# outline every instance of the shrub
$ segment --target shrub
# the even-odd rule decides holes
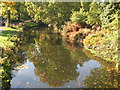
[[[118,32],[113,30],[111,31],[107,31],[103,30],[105,31],[98,31],[94,34],[87,36],[85,40],[84,41],[84,46],[88,49],[94,53],[98,56],[101,57],[106,60],[112,62],[117,62],[118,58],[118,44],[117,42],[118,38],[118,34],[117,34]]]
[[[86,21],[87,17],[87,13],[85,12],[84,11],[81,7],[80,11],[73,11],[72,14],[71,18],[70,18],[72,22],[79,23],[87,22]]]
[[[74,43],[77,44],[83,45],[83,41],[89,34],[94,33],[94,30],[91,30],[87,28],[83,28],[85,29],[81,29],[79,32],[79,33],[76,34],[74,38]]]
[[[91,33],[93,33],[93,31],[95,31],[90,29],[86,27],[90,26],[85,23],[81,23],[79,24],[71,22],[67,22],[66,25],[64,25],[63,29],[64,27],[62,34],[66,39],[68,42],[73,43],[82,44],[83,40],[84,38],[85,40],[85,37]]]

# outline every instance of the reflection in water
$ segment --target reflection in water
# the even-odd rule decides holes
[[[84,63],[82,67],[81,68],[79,64],[76,66],[78,67],[77,72],[79,72],[79,76],[77,78],[78,85],[81,87],[86,87],[85,83],[84,85],[84,80],[89,76],[92,74],[90,73],[92,69],[96,68],[100,68],[101,67],[100,63],[93,60],[89,60],[89,61]]]
[[[96,68],[92,70],[91,71],[91,75],[89,76],[85,79],[85,83],[84,83],[87,87],[92,88],[92,87],[99,88],[118,88],[118,83],[116,75],[115,77],[115,72],[113,71],[109,71],[109,72],[105,70],[107,69],[104,68]]]
[[[29,68],[24,70],[25,69],[19,69],[20,74],[15,71],[13,71],[14,76],[11,82],[12,87],[22,88],[25,87],[29,88],[36,87],[41,88],[43,85],[45,88],[52,87],[68,87],[68,86],[73,88],[92,87],[92,88],[97,87],[116,87],[117,83],[116,79],[114,79],[114,77],[115,73],[111,73],[111,71],[104,71],[109,69],[106,69],[106,65],[110,66],[107,64],[101,63],[96,57],[95,60],[90,60],[95,58],[94,57],[93,55],[92,58],[88,56],[89,53],[83,49],[79,49],[75,47],[68,45],[64,43],[61,43],[61,38],[59,34],[53,34],[53,33],[46,30],[48,28],[43,28],[39,30],[28,31],[22,34],[21,37],[22,43],[19,47],[18,55],[19,57],[19,53],[23,55],[22,56],[21,61],[29,60],[26,65],[31,65],[33,66]],[[19,80],[19,85],[17,85],[13,82],[18,82]],[[28,75],[29,77],[29,78],[27,77]],[[27,82],[27,87],[26,85]]]
[[[77,78],[78,74],[76,70],[77,68],[76,66],[77,62],[73,62],[70,57],[69,51],[63,47],[62,48],[61,43],[56,43],[60,40],[58,35],[54,35],[43,33],[41,33],[39,38],[35,38],[34,41],[35,39],[35,44],[39,50],[37,48],[36,51],[33,55],[33,48],[31,52],[32,52],[27,54],[30,61],[32,61],[35,67],[36,67],[35,70],[35,74],[40,77],[40,81],[45,82],[43,83],[48,83],[50,87],[51,86],[56,87],[64,85],[65,83],[70,81],[71,80],[75,80]],[[40,50],[40,54],[39,52]],[[31,57],[32,55],[32,59]],[[39,54],[41,55],[38,55]]]
[[[35,62],[34,60],[35,59],[29,60],[33,62],[36,68],[35,69],[35,74],[38,76],[40,76],[40,80],[43,82],[47,82],[50,86],[57,87],[62,85],[66,82],[69,82],[71,80],[75,80],[77,76],[76,67],[74,62],[73,64],[70,60],[69,54],[65,49],[60,46],[55,47],[51,45],[52,46],[47,46],[46,48],[41,50],[41,52],[42,56],[38,59],[37,58]]]

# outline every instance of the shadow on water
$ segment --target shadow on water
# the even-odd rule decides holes
[[[20,62],[20,60],[25,62],[21,62],[22,64],[27,66],[27,68],[16,68],[19,70],[14,70],[12,71],[13,77],[11,81],[11,88],[44,88],[57,87],[64,88],[68,87],[75,88],[90,88],[90,87],[94,88],[98,88],[102,87],[103,88],[107,87],[112,88],[116,88],[117,86],[117,78],[116,74],[112,68],[112,64],[107,63],[107,64],[102,62],[102,61],[88,52],[82,48],[77,48],[68,44],[63,43],[62,40],[61,36],[58,34],[54,34],[47,28],[40,28],[42,29],[29,31],[24,32],[21,36],[21,40],[22,44],[19,45],[19,49],[17,53],[14,58]]]

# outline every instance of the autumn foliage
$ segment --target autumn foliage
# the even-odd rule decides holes
[[[83,43],[83,39],[86,39],[84,38],[92,32],[91,27],[91,26],[85,23],[78,23],[80,24],[76,23],[69,22],[66,26],[63,27],[65,27],[64,32],[65,30],[64,35],[66,35],[66,38],[69,43],[73,43],[71,44],[78,42],[76,43],[81,43],[82,44]],[[75,39],[78,38],[80,39]]]

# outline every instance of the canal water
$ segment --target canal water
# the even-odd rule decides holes
[[[20,37],[21,39],[21,44],[17,45],[18,49],[16,53],[15,55],[14,53],[14,58],[16,61],[16,65],[15,63],[14,68],[11,73],[12,73],[12,79],[10,83],[12,89],[13,88],[116,88],[118,85],[116,74],[114,71],[114,65],[103,60],[95,56],[91,53],[83,48],[79,48],[62,41],[61,35],[53,33],[49,28],[41,28],[39,29],[27,30],[22,33]]]

